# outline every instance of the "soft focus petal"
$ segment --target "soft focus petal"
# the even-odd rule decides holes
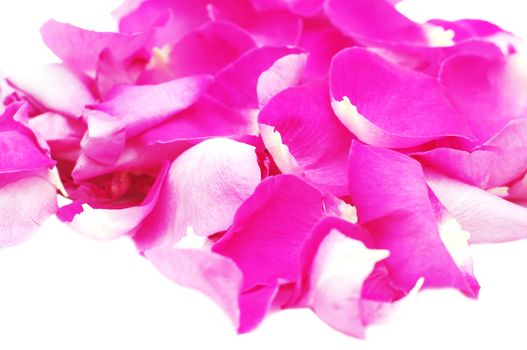
[[[303,178],[323,192],[328,192],[338,195],[348,194],[347,171],[346,161],[348,156],[352,135],[340,122],[334,114],[331,108],[327,84],[307,85],[288,89],[278,94],[267,103],[260,113],[258,118],[262,138],[266,147],[272,156],[282,173],[292,173]]]
[[[17,89],[24,93],[33,102],[44,109],[54,111],[75,118],[80,117],[86,104],[92,104],[95,100],[88,84],[88,79],[76,75],[65,66],[61,64],[49,64],[30,68],[26,67],[17,73],[13,73],[7,78],[9,83]]]
[[[511,120],[527,116],[527,64],[527,59],[521,55],[516,54],[511,56],[491,59],[486,57],[465,55],[460,55],[453,57],[445,62],[441,70],[440,81],[445,86],[447,94],[455,108],[467,116],[469,125],[475,136],[482,142],[486,141],[500,130]]]
[[[471,274],[471,261],[465,254],[468,250],[468,235],[453,223],[451,218],[430,193],[421,167],[418,162],[402,154],[393,151],[365,146],[353,141],[350,155],[349,172],[350,189],[353,202],[357,209],[360,224],[371,232],[378,248],[390,250],[390,257],[385,261],[393,280],[407,291],[411,290],[420,277],[425,277],[424,287],[453,287],[472,297],[477,295],[479,287]]]
[[[306,16],[312,16],[316,14],[322,10],[323,5],[324,1],[320,0],[251,0],[252,3],[256,9],[261,10],[287,10],[299,15]]]
[[[118,60],[124,60],[141,50],[148,36],[147,33],[127,34],[90,31],[52,20],[44,24],[41,30],[42,37],[47,46],[60,58],[69,66],[77,72],[91,71],[96,69],[99,54],[105,49],[110,49]],[[82,46],[82,50],[78,49]]]
[[[325,3],[325,10],[328,17],[335,27],[352,38],[366,42],[374,41],[407,43],[427,45],[429,41],[425,27],[410,20],[396,10],[395,7],[384,0],[330,0]]]
[[[470,138],[471,134],[467,127],[463,116],[454,110],[437,80],[427,75],[398,66],[363,48],[353,48],[342,51],[333,58],[330,74],[330,85],[333,102],[333,109],[342,122],[363,142],[380,147],[401,148],[414,146],[447,136],[454,136]]]
[[[146,258],[160,271],[167,277],[174,282],[185,287],[193,288],[205,294],[218,304],[224,310],[236,327],[239,323],[240,313],[238,301],[238,296],[242,281],[242,277],[241,273],[235,264],[229,259],[218,254],[203,250],[191,249],[165,248],[149,250],[145,252]]]
[[[190,226],[196,235],[206,237],[227,230],[231,224],[235,213],[246,198],[250,196],[261,180],[261,172],[254,147],[243,143],[227,139],[218,138],[204,141],[186,151],[172,163],[166,181],[162,187],[160,199],[155,209],[134,238],[140,249],[145,249],[153,245],[164,245],[171,246],[182,238]]]
[[[47,170],[42,172],[33,172],[11,177],[8,182],[5,175],[0,175],[0,248],[2,248],[24,242],[34,234],[48,217],[54,214],[57,208],[56,193],[56,188],[50,181]]]

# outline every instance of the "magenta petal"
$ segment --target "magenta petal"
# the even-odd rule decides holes
[[[36,171],[41,169],[50,168],[55,164],[44,152],[40,147],[36,138],[28,126],[18,121],[20,114],[26,113],[26,106],[18,103],[8,106],[4,112],[0,117],[0,174],[15,173],[26,171]]]
[[[463,229],[470,233],[470,242],[475,243],[502,242],[527,238],[527,208],[508,201],[484,190],[453,179],[433,171],[426,171],[427,183],[442,203],[461,225]]]
[[[445,87],[453,106],[467,116],[469,125],[477,138],[482,142],[486,141],[506,125],[511,120],[527,116],[527,92],[525,88],[527,84],[527,70],[524,63],[526,58],[517,54],[511,56],[495,58],[476,56],[461,55],[453,57],[445,62],[441,70],[440,81]]]
[[[119,61],[126,59],[140,50],[143,46],[147,38],[147,34],[140,33],[136,34],[125,34],[106,32],[98,32],[86,30],[52,20],[50,20],[42,26],[41,33],[44,41],[49,48],[70,67],[79,72],[95,70],[97,65],[97,61],[100,53],[105,49],[110,49]],[[82,50],[78,49],[82,46]]]
[[[361,48],[345,49],[334,57],[330,72],[331,91],[334,111],[343,123],[363,142],[380,147],[403,148],[414,146],[448,136],[470,138],[471,134],[462,115],[454,110],[439,83],[433,77],[398,66],[373,53]]]
[[[258,118],[262,138],[266,147],[282,173],[291,173],[303,178],[321,191],[341,195],[348,194],[347,168],[346,164],[352,137],[351,133],[341,124],[334,114],[331,108],[327,84],[307,85],[288,89],[278,94],[267,103],[261,111]]]
[[[236,61],[218,73],[214,83],[209,90],[209,94],[219,101],[231,107],[244,109],[251,108],[258,108],[270,99],[274,95],[288,87],[293,86],[300,82],[307,57],[303,50],[294,48],[278,47],[263,47],[248,51]]]
[[[392,277],[396,283],[409,292],[420,278],[425,277],[424,287],[455,287],[469,296],[476,296],[479,288],[471,273],[471,264],[470,257],[466,255],[468,249],[466,232],[462,231],[432,195],[426,183],[422,169],[418,162],[402,154],[392,151],[362,145],[354,141],[350,155],[349,176],[351,196],[358,212],[359,222],[371,232],[378,248],[389,250],[391,254],[386,263]]]
[[[249,145],[228,139],[218,138],[204,141],[188,150],[181,155],[172,163],[166,181],[161,190],[160,200],[151,215],[144,223],[134,238],[140,249],[147,249],[154,245],[173,245],[186,235],[190,227],[195,235],[206,237],[227,230],[231,224],[236,211],[246,198],[250,196],[261,180],[261,173],[254,147]]]
[[[153,210],[160,196],[160,190],[165,180],[168,170],[168,163],[165,163],[158,175],[148,194],[139,205],[132,205],[121,208],[102,208],[85,203],[81,203],[76,201],[59,209],[58,216],[63,222],[67,222],[74,230],[88,237],[99,240],[110,240],[125,235],[130,235],[134,233],[142,222]]]
[[[0,248],[2,248],[24,242],[33,235],[47,218],[55,213],[57,208],[56,193],[56,188],[50,181],[46,171],[40,172],[27,173],[22,176],[19,175],[7,181],[5,175],[0,175],[0,211],[1,215],[0,226]]]
[[[83,149],[86,155],[103,163],[112,163],[116,161],[124,148],[124,141],[168,119],[178,112],[182,111],[197,101],[211,81],[211,76],[202,75],[178,79],[166,83],[155,85],[132,86],[122,85],[116,87],[110,92],[108,101],[89,106],[85,116],[88,126],[88,131],[83,141]]]
[[[499,132],[487,141],[470,152],[466,151],[447,148],[438,148],[425,152],[414,154],[420,161],[452,177],[482,188],[492,188],[506,185],[522,176],[527,170],[527,119],[511,121]]]
[[[383,0],[330,0],[325,3],[325,8],[326,14],[334,26],[350,37],[361,40],[372,41],[407,43],[425,45],[429,44],[427,33],[423,26],[412,21],[397,11],[394,6]]]
[[[235,60],[243,53],[255,47],[255,43],[249,34],[240,28],[228,22],[214,21],[206,24],[198,30],[191,33],[182,39],[173,46],[169,57],[168,68],[175,78],[195,74],[213,74]]]
[[[309,237],[313,228],[321,218],[327,215],[324,203],[324,198],[319,191],[293,175],[278,175],[264,180],[236,212],[232,226],[227,232],[213,247],[213,251],[231,258],[238,266],[244,275],[243,288],[244,292],[258,285],[274,285],[279,281],[295,281],[300,275],[300,260],[299,255],[304,243]]]
[[[240,271],[237,267],[231,260],[220,255],[208,251],[192,249],[165,248],[161,249],[148,250],[145,253],[146,258],[169,279],[180,285],[198,290],[208,296],[220,306],[224,310],[235,325],[239,325],[240,311],[238,301],[238,296],[242,281],[242,276]]]
[[[316,14],[321,11],[324,1],[320,0],[292,0],[294,1],[286,0],[251,0],[252,3],[256,9],[261,11],[274,10],[287,10],[295,14],[306,16],[312,16]]]
[[[75,118],[80,117],[86,104],[92,104],[95,100],[87,83],[87,79],[76,75],[65,66],[61,64],[50,64],[37,67],[31,69],[26,67],[24,70],[9,76],[7,79],[10,84],[28,96],[31,100],[44,109],[54,111]]]

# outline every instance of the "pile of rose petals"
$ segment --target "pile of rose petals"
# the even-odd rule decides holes
[[[96,32],[51,20],[42,27],[43,41],[64,63],[25,68],[7,77],[0,120],[0,248],[27,240],[49,216],[54,215],[80,233],[101,241],[130,236],[142,255],[173,282],[204,292],[221,306],[241,333],[254,329],[270,313],[280,309],[308,307],[333,328],[361,338],[368,324],[381,321],[421,288],[454,288],[471,298],[478,297],[479,285],[473,274],[469,245],[527,238],[527,58],[522,40],[490,23],[476,20],[413,22],[397,11],[394,0],[130,0],[115,12],[119,25],[119,32]]]

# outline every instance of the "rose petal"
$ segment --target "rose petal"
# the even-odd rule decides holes
[[[260,124],[261,135],[265,145],[282,173],[292,173],[303,178],[321,191],[341,195],[348,194],[347,173],[346,161],[348,156],[352,135],[339,121],[333,113],[331,108],[327,84],[307,85],[288,89],[278,94],[268,102],[259,114],[258,120]]]
[[[160,199],[155,209],[134,238],[140,249],[145,249],[151,246],[164,245],[171,246],[186,235],[187,228],[191,227],[196,235],[206,237],[225,230],[230,226],[236,211],[246,198],[250,196],[261,180],[261,173],[254,147],[246,144],[223,138],[217,138],[204,141],[188,150],[181,155],[172,163],[166,181],[161,190]]]
[[[391,253],[386,264],[394,281],[407,291],[411,290],[419,278],[424,277],[424,287],[453,287],[472,297],[477,296],[479,287],[471,273],[471,263],[467,244],[468,236],[448,214],[431,193],[426,183],[422,169],[418,162],[402,154],[392,151],[362,145],[353,141],[350,155],[349,172],[350,189],[353,202],[358,211],[359,223],[372,233],[378,249],[388,249]]]
[[[470,139],[471,135],[463,116],[452,108],[440,84],[430,76],[398,66],[362,48],[350,48],[342,51],[333,58],[330,73],[330,84],[334,111],[341,121],[363,142],[380,147],[404,148],[418,145],[447,136],[453,136]]]
[[[479,243],[502,242],[527,238],[527,208],[521,206],[508,201],[483,190],[448,177],[434,171],[428,170],[426,174],[427,183],[442,203],[461,225],[463,229],[470,232],[470,243]]]
[[[288,87],[296,85],[300,81],[307,57],[303,50],[293,48],[277,47],[264,47],[251,50],[242,55],[239,59],[218,73],[214,83],[209,90],[209,94],[219,101],[231,107],[240,109],[257,108],[270,99],[274,95]]]

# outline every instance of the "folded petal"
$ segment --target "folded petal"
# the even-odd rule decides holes
[[[168,171],[168,163],[166,163],[159,172],[154,183],[145,198],[137,205],[118,204],[115,208],[84,202],[82,198],[74,201],[70,204],[60,208],[58,214],[59,219],[67,223],[76,231],[88,237],[99,240],[110,240],[125,235],[132,235],[147,216],[151,213],[158,201],[161,189]],[[116,182],[113,186],[120,185]]]
[[[477,296],[479,288],[472,274],[470,257],[468,253],[468,234],[460,228],[429,190],[421,167],[417,161],[397,152],[362,145],[357,142],[353,142],[350,155],[349,170],[350,189],[353,202],[356,207],[360,223],[373,235],[377,248],[390,250],[391,255],[386,260],[386,264],[394,281],[407,291],[411,290],[419,279],[424,277],[424,287],[453,287],[472,297]]]
[[[214,82],[209,90],[209,94],[219,101],[231,107],[243,109],[257,108],[263,105],[273,96],[283,90],[300,82],[307,57],[303,50],[294,48],[278,47],[263,47],[251,50],[242,55],[239,59],[218,73]]]
[[[331,108],[327,84],[318,85],[304,85],[300,87],[290,88],[273,97],[264,107],[259,114],[258,119],[260,126],[261,136],[265,145],[282,173],[291,173],[303,178],[321,191],[341,195],[348,194],[347,168],[346,163],[352,138],[351,134],[340,122],[334,114]]]
[[[240,142],[222,138],[217,138],[204,141],[188,150],[181,155],[172,163],[166,180],[161,190],[160,199],[155,209],[149,217],[143,224],[134,238],[140,249],[145,249],[155,245],[162,245],[171,246],[185,236],[189,226],[196,235],[206,237],[227,230],[231,224],[235,213],[246,198],[250,196],[261,180],[261,172],[254,147]]]
[[[481,188],[492,188],[506,185],[522,176],[527,170],[527,119],[510,121],[501,131],[484,143],[469,151],[441,147],[424,152],[417,153],[413,155],[423,163],[445,174]]]
[[[336,230],[331,230],[320,243],[312,264],[310,277],[311,289],[308,298],[308,304],[319,317],[336,329],[350,335],[358,337],[364,337],[365,326],[362,321],[361,310],[361,295],[364,282],[373,270],[376,263],[388,257],[390,251],[384,250],[368,249],[361,241],[351,238]]]
[[[525,88],[527,84],[527,68],[525,57],[519,54],[509,56],[494,58],[470,55],[460,55],[452,57],[443,64],[440,76],[440,80],[446,91],[454,107],[466,115],[470,127],[474,134],[480,142],[485,142],[505,126],[507,122],[518,118],[527,117],[527,92]]]
[[[426,174],[427,183],[438,198],[459,223],[463,229],[470,233],[470,243],[481,243],[502,242],[527,238],[527,208],[513,203],[481,189],[443,175],[437,172],[428,170]]]
[[[23,118],[23,114],[26,113],[26,106],[19,103],[9,105],[1,116],[0,114],[0,175],[8,173],[15,173],[27,171],[36,171],[47,168],[50,168],[56,163],[48,157],[45,152],[40,146],[37,139],[28,126],[19,121],[18,117]]]
[[[71,25],[51,20],[42,25],[41,32],[45,44],[67,65],[77,72],[91,71],[96,69],[99,54],[105,49],[110,49],[119,61],[124,60],[142,49],[149,34],[143,33],[126,34],[106,32],[98,32],[82,29]],[[82,50],[78,49],[82,46]]]
[[[125,140],[134,136],[168,119],[177,113],[187,108],[197,101],[211,82],[211,76],[200,75],[179,79],[156,85],[147,85],[139,86],[121,85],[114,88],[110,93],[107,101],[94,105],[89,106],[85,116],[88,126],[88,131],[83,141],[83,149],[86,155],[102,163],[113,163],[118,159],[125,145]]]
[[[437,80],[427,75],[398,66],[373,53],[361,48],[344,49],[333,58],[330,73],[330,86],[334,111],[341,121],[363,142],[380,147],[397,148],[404,148],[418,145],[447,136],[456,136],[462,138],[470,138],[471,134],[462,115],[452,108],[448,99]]]
[[[50,110],[75,118],[80,117],[85,106],[94,102],[95,99],[90,89],[88,78],[79,76],[74,73],[65,66],[61,64],[49,64],[47,65],[32,67],[24,67],[24,69],[13,73],[8,76],[7,80],[13,87],[22,92],[35,104],[45,110]]]

